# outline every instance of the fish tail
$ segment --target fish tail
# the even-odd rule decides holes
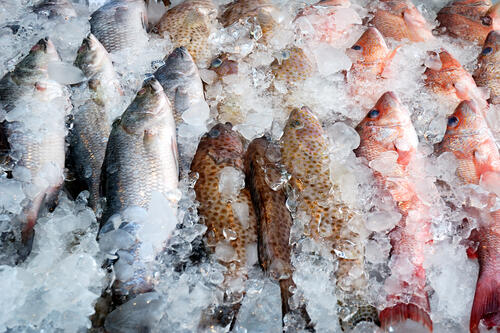
[[[385,331],[394,324],[398,323],[403,322],[408,319],[420,323],[425,327],[431,332],[433,331],[433,324],[430,316],[427,310],[424,309],[417,305],[410,303],[399,303],[394,306],[383,310],[382,310],[379,316],[380,320],[381,326]]]
[[[496,327],[498,332],[500,328],[500,281],[486,274],[480,274],[476,285],[476,289],[470,319],[470,333],[479,333],[479,324],[482,319],[485,325],[490,329]]]
[[[289,312],[290,312],[289,300],[292,295],[292,292],[290,291],[290,287],[295,285],[294,284],[294,283],[291,277],[290,278],[281,280],[279,281],[281,293],[282,309],[282,318]]]
[[[343,331],[349,331],[355,328],[358,323],[365,322],[372,322],[380,326],[379,316],[377,310],[374,306],[367,304],[358,305],[355,313],[346,320],[340,319],[340,324]]]

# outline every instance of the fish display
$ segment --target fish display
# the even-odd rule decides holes
[[[0,331],[93,332],[380,332],[477,332],[500,330],[500,174],[499,139],[500,127],[498,50],[500,2],[491,0],[325,0],[317,1],[225,0],[81,0],[0,0],[0,279],[0,303],[9,305],[0,309]]]
[[[89,19],[92,34],[99,40],[109,53],[113,53],[125,50],[132,50],[139,47],[143,47],[147,39],[146,31],[148,22],[147,11],[144,0],[114,0],[108,2],[94,12]]]
[[[440,153],[450,152],[456,157],[458,167],[456,171],[459,178],[462,182],[472,184],[486,183],[490,186],[495,187],[494,174],[497,178],[500,171],[500,156],[495,140],[484,119],[483,113],[474,101],[462,101],[454,112],[448,119],[446,133],[438,149]],[[480,267],[470,319],[470,332],[479,332],[479,324],[483,320],[488,329],[500,326],[499,287],[499,273],[500,227],[500,210],[493,208],[481,212],[477,231],[474,238],[480,244],[475,251]]]
[[[476,86],[489,88],[489,93],[490,93],[488,101],[492,104],[500,104],[500,56],[499,52],[500,46],[500,31],[491,31],[488,35],[478,60],[478,67],[474,74],[474,79],[477,85]]]
[[[238,299],[244,290],[241,285],[247,278],[248,270],[254,263],[250,261],[252,248],[257,249],[257,218],[252,203],[249,188],[240,188],[229,185],[230,189],[225,189],[222,179],[224,172],[239,172],[243,174],[244,168],[244,151],[242,139],[237,132],[233,131],[230,123],[216,125],[202,137],[191,165],[191,172],[197,174],[198,178],[195,185],[196,198],[200,205],[198,209],[199,213],[204,219],[207,230],[205,236],[205,241],[211,252],[215,254],[219,262],[227,267],[222,286],[228,298]],[[218,322],[208,321],[205,325],[211,326],[217,324],[227,325],[231,323],[241,304],[236,301],[229,312]]]
[[[172,41],[175,47],[185,47],[196,63],[206,63],[212,58],[210,49],[207,40],[213,28],[215,18],[217,15],[217,9],[211,0],[189,0],[181,3],[176,6],[169,9],[161,18],[154,29],[162,36],[168,35]]]
[[[373,18],[371,22],[382,34],[385,38],[392,38],[396,40],[408,40],[414,42],[421,42],[429,40],[433,38],[432,32],[428,23],[413,3],[409,0],[382,0],[380,3],[380,7],[376,10]]]
[[[69,108],[66,95],[61,85],[49,78],[48,71],[49,63],[61,61],[52,40],[45,38],[38,41],[31,49],[28,55],[19,62],[13,71],[6,74],[0,81],[0,104],[7,113],[1,124],[2,150],[2,167],[6,170],[12,170],[16,167],[25,169],[28,175],[26,181],[33,186],[32,192],[27,196],[28,202],[24,205],[21,214],[16,217],[22,228],[22,239],[26,246],[26,252],[30,251],[34,228],[39,212],[45,204],[50,204],[57,199],[57,195],[63,180],[63,175],[65,152],[65,136],[66,132],[65,121],[66,114]],[[45,127],[39,135],[40,126]]]
[[[376,309],[363,302],[363,289],[366,284],[363,255],[364,251],[360,237],[353,232],[346,230],[347,225],[356,215],[355,211],[344,204],[335,194],[338,190],[333,185],[330,178],[328,150],[324,132],[320,123],[311,110],[306,107],[300,109],[294,109],[289,116],[282,139],[282,162],[291,176],[290,182],[298,195],[297,211],[304,211],[309,219],[304,229],[305,236],[310,237],[317,241],[326,242],[331,249],[332,254],[339,256],[339,267],[336,273],[337,277],[337,286],[347,293],[344,299],[340,297],[340,303],[346,303],[356,308],[359,314],[355,313],[352,317],[355,321],[344,323],[345,327],[353,326],[362,321],[378,322]],[[348,272],[355,268],[358,273],[353,277]],[[364,311],[367,307],[370,311]]]
[[[85,183],[90,193],[89,203],[95,210],[99,197],[99,192],[101,168],[106,149],[106,145],[111,129],[112,122],[111,115],[111,109],[122,94],[118,80],[108,53],[95,36],[89,34],[80,47],[74,64],[81,69],[87,79],[87,85],[92,97],[74,111],[73,126],[71,133],[70,153],[77,177]]]
[[[489,0],[457,0],[451,2],[440,10],[437,15],[437,19],[441,25],[438,28],[455,37],[457,37],[480,44],[483,44],[488,34],[493,28],[492,20],[488,13],[488,12],[493,3]]]
[[[415,190],[416,186],[410,175],[407,167],[409,163],[418,157],[418,138],[411,122],[408,110],[403,107],[393,92],[385,92],[372,109],[357,127],[362,142],[356,151],[357,156],[364,157],[370,164],[390,152],[394,153],[393,164],[388,166],[386,170],[374,171],[382,187],[388,191],[395,202],[401,215],[401,219],[394,229],[390,232],[392,249],[390,254],[398,259],[392,262],[395,277],[393,294],[389,295],[390,306],[382,310],[380,314],[380,320],[382,328],[386,329],[397,323],[409,319],[421,323],[431,331],[433,326],[430,314],[430,306],[426,289],[426,275],[424,264],[426,247],[432,238],[430,231],[430,219],[427,206],[419,197]],[[410,276],[399,275],[397,265],[407,265],[406,261],[412,266]]]

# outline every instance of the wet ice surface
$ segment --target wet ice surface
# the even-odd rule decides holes
[[[478,267],[477,262],[467,258],[464,242],[476,222],[462,227],[458,225],[467,214],[459,207],[467,201],[480,208],[484,206],[484,189],[461,186],[454,173],[456,160],[448,154],[433,156],[433,144],[441,140],[446,124],[446,118],[454,108],[425,89],[423,82],[424,65],[438,66],[434,59],[428,59],[427,51],[445,48],[470,72],[474,70],[480,47],[443,37],[427,43],[403,44],[384,73],[385,79],[363,85],[367,94],[351,96],[342,71],[349,69],[352,61],[346,51],[364,31],[355,25],[345,39],[334,46],[308,39],[311,27],[301,22],[301,34],[296,35],[292,20],[304,1],[274,0],[281,8],[277,17],[281,24],[267,46],[249,37],[251,27],[243,22],[224,29],[220,25],[209,41],[218,52],[230,53],[233,59],[239,60],[238,73],[221,78],[208,68],[201,71],[210,110],[201,104],[197,110],[210,117],[209,122],[230,121],[248,141],[266,133],[276,140],[280,138],[290,107],[308,105],[323,123],[330,142],[332,180],[341,190],[342,199],[361,211],[366,222],[356,230],[367,235],[366,260],[370,283],[367,289],[370,301],[381,309],[386,303],[387,290],[384,281],[390,274],[389,259],[390,245],[387,233],[398,221],[400,215],[388,194],[377,192],[371,170],[351,152],[359,145],[359,137],[353,129],[384,91],[394,90],[411,112],[425,162],[425,181],[419,191],[423,194],[436,179],[438,192],[425,199],[433,202],[432,226],[434,245],[429,247],[430,259],[425,263],[435,332],[467,332]],[[110,285],[101,263],[113,249],[129,247],[130,237],[116,234],[106,246],[96,241],[98,227],[94,213],[85,206],[84,194],[74,201],[61,193],[57,208],[51,213],[44,212],[37,223],[33,251],[25,262],[17,266],[0,265],[0,303],[11,305],[0,309],[0,330],[29,331],[83,331],[91,326],[89,317],[102,290]],[[140,327],[155,331],[190,332],[196,330],[203,312],[210,304],[222,302],[224,292],[220,289],[226,268],[216,261],[231,254],[220,248],[213,256],[207,256],[201,238],[206,228],[198,218],[192,180],[185,171],[181,176],[181,198],[177,212],[177,220],[168,219],[161,208],[148,210],[150,225],[140,236],[157,241],[155,249],[144,249],[143,255],[152,263],[157,281],[155,292],[144,294],[116,309],[107,319],[106,328],[110,331],[134,332]],[[79,1],[74,5],[80,17],[70,19],[39,17],[27,10],[33,1],[6,0],[0,8],[0,76],[12,69],[40,37],[51,36],[64,62],[48,68],[51,78],[63,85],[82,81],[81,74],[72,65],[77,50],[89,29],[87,16],[106,1],[100,0]],[[288,331],[299,331],[306,326],[299,309],[304,305],[319,332],[339,332],[335,282],[336,259],[321,245],[300,236],[306,216],[296,211],[290,242],[296,245],[292,255],[296,292],[290,303],[293,311],[283,319]],[[235,328],[237,332],[279,332],[281,328],[281,308],[278,285],[256,268],[251,271]],[[170,41],[151,34],[147,46],[111,55],[125,94],[111,111],[112,118],[119,116],[134,97],[144,78],[155,71],[172,48]],[[303,47],[318,69],[296,87],[273,81],[269,66],[276,59],[283,60],[283,50],[295,45]],[[26,192],[20,181],[29,181],[30,175],[19,168],[12,172],[16,180],[0,178],[0,227],[2,232],[10,231],[9,217],[20,212]],[[193,157],[200,133],[198,119],[188,112],[178,133],[182,137],[181,156]],[[228,167],[219,176],[219,190],[228,201],[244,186],[242,172]],[[432,24],[437,12],[447,1],[439,0],[425,1],[415,0],[415,4]],[[498,140],[500,134],[498,105],[486,116]],[[371,168],[386,172],[394,157],[389,155],[371,163]],[[353,1],[352,9],[362,18],[366,17],[368,0]],[[402,332],[419,331],[418,324],[407,322],[394,329]],[[158,257],[151,256],[162,244],[165,234],[171,234],[167,247]],[[150,23],[158,19],[164,8],[159,3],[151,16]],[[72,98],[73,104],[86,99],[85,91],[78,91]],[[114,274],[127,275],[127,267],[117,265]],[[157,235],[155,227],[165,225],[174,228]],[[356,332],[372,332],[375,328],[366,324]],[[388,40],[388,47],[393,49],[402,43]],[[244,216],[248,207],[233,206]],[[215,2],[220,5],[230,2],[222,0]],[[0,120],[6,115],[0,110]],[[293,197],[287,203],[293,207]]]

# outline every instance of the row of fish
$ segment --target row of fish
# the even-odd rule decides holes
[[[261,267],[280,283],[283,315],[292,310],[288,302],[294,290],[289,235],[294,219],[305,218],[304,236],[326,245],[337,259],[336,286],[340,291],[339,305],[354,308],[353,315],[340,323],[345,331],[363,320],[378,323],[385,329],[409,318],[432,330],[424,261],[432,236],[430,230],[430,205],[417,194],[414,171],[423,158],[418,150],[418,139],[408,111],[392,92],[375,92],[371,98],[380,98],[357,127],[362,143],[354,152],[371,166],[381,189],[388,192],[397,206],[402,218],[390,233],[393,271],[397,273],[397,266],[411,264],[411,275],[391,275],[394,293],[380,312],[366,299],[367,274],[365,270],[363,240],[353,224],[361,218],[359,211],[342,201],[339,190],[332,182],[326,135],[314,111],[304,107],[291,111],[279,143],[266,137],[255,139],[248,145],[229,123],[215,125],[202,137],[193,159],[178,154],[178,132],[184,117],[205,102],[202,82],[196,64],[210,66],[220,77],[235,73],[238,60],[226,54],[215,57],[207,42],[217,16],[216,6],[210,1],[188,0],[168,10],[151,32],[169,36],[177,48],[164,59],[164,65],[145,81],[132,102],[116,121],[111,115],[123,93],[108,52],[123,52],[132,47],[145,47],[149,29],[145,2],[136,0],[112,0],[94,12],[90,19],[92,33],[83,41],[74,63],[88,79],[71,87],[73,98],[68,89],[50,78],[47,68],[60,60],[52,41],[41,39],[0,83],[0,102],[6,113],[0,132],[2,163],[8,178],[21,179],[29,188],[30,197],[23,211],[12,219],[19,225],[23,246],[20,259],[28,255],[37,215],[55,201],[65,179],[64,168],[68,167],[78,181],[67,182],[66,190],[75,194],[85,188],[90,192],[89,205],[101,215],[100,240],[108,243],[112,255],[107,263],[114,271],[111,292],[111,307],[119,306],[140,294],[154,290],[157,277],[151,263],[162,250],[170,234],[158,231],[160,246],[155,246],[152,254],[142,255],[145,240],[140,231],[148,221],[135,207],[147,209],[158,191],[165,198],[166,212],[175,219],[180,171],[189,171],[194,179],[198,211],[206,226],[205,243],[210,252],[222,254],[227,271],[221,288],[227,292],[226,307],[208,308],[200,324],[203,329],[216,324],[231,325],[237,314],[248,272],[249,254],[256,242]],[[497,13],[499,9],[488,1],[456,1],[438,13],[438,20],[448,33],[484,45],[479,61],[479,67],[473,78],[446,50],[429,54],[425,75],[428,88],[459,105],[449,118],[447,132],[437,152],[452,152],[459,162],[457,172],[464,183],[487,184],[494,188],[500,165],[498,148],[485,120],[488,103],[498,104],[499,87]],[[362,81],[383,79],[384,71],[397,51],[388,48],[384,38],[405,39],[418,42],[434,38],[429,26],[414,5],[406,1],[381,1],[368,28],[351,49],[355,61],[346,76],[354,95],[364,94]],[[479,212],[481,227],[472,235],[479,244],[476,253],[481,267],[470,322],[470,331],[477,332],[481,320],[489,327],[500,327],[498,284],[500,246],[499,213]],[[265,44],[277,24],[274,4],[266,1],[236,1],[226,7],[219,19],[225,27],[247,17],[254,21],[253,37]],[[292,86],[299,84],[315,69],[303,49],[293,48],[271,66],[276,79]],[[331,13],[349,7],[348,1],[321,1],[300,11],[296,20],[306,18],[317,25],[317,16],[328,18]],[[67,1],[44,1],[33,9],[57,16],[75,16]],[[335,43],[344,35],[333,23],[313,38]],[[221,180],[226,173],[246,174],[245,184],[221,189]],[[377,170],[371,163],[383,155],[394,157],[390,170]],[[66,120],[72,103],[73,107],[69,143],[69,158],[65,161]],[[98,327],[110,309],[106,307],[94,322]],[[308,322],[306,308],[299,310]],[[488,87],[489,96],[479,87]]]

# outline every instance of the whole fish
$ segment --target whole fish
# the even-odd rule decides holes
[[[91,32],[102,44],[106,49],[110,53],[142,47],[147,43],[147,35],[146,31],[148,22],[147,11],[144,0],[111,0],[95,11],[90,17]]]
[[[198,69],[191,56],[185,47],[182,46],[175,49],[169,56],[165,58],[165,64],[158,69],[154,74],[157,80],[159,81],[173,106],[175,117],[177,121],[181,121],[182,114],[201,103],[206,103],[204,96],[203,86]]]
[[[211,51],[207,42],[208,38],[213,30],[215,19],[217,15],[217,9],[212,0],[187,0],[174,7],[169,9],[161,18],[154,29],[161,35],[168,34],[175,47],[184,46],[197,64],[204,64],[212,58]]]
[[[452,152],[457,159],[458,163],[457,174],[463,183],[479,184],[481,179],[483,184],[488,183],[487,174],[500,174],[500,156],[494,138],[483,117],[483,113],[476,103],[472,101],[462,101],[449,118],[445,135],[439,146],[439,152]],[[483,215],[477,231],[477,240],[479,244],[477,248],[477,255],[480,267],[470,319],[470,333],[478,333],[480,321],[483,320],[487,328],[500,328],[500,210],[492,211],[486,210]],[[498,184],[493,183],[488,185],[498,187]]]
[[[489,88],[490,92],[490,96],[488,101],[492,104],[500,104],[500,31],[491,31],[487,37],[481,53],[478,59],[478,67],[473,75],[477,86]]]
[[[56,17],[62,17],[67,20],[72,17],[76,17],[77,14],[73,6],[70,1],[66,0],[43,0],[37,4],[33,6],[33,11],[38,14],[46,15],[49,19]]]
[[[339,267],[336,273],[337,277],[337,286],[350,296],[341,296],[340,303],[354,308],[353,315],[348,321],[342,323],[342,327],[352,327],[362,321],[378,322],[377,310],[364,300],[363,294],[367,284],[367,274],[364,269],[364,251],[363,244],[358,235],[347,229],[348,222],[359,215],[339,199],[339,189],[331,183],[330,175],[330,164],[327,140],[323,129],[318,119],[306,106],[292,111],[287,121],[281,141],[282,162],[291,176],[290,183],[298,196],[297,211],[304,211],[310,219],[304,228],[305,235],[330,246],[332,254],[338,257]],[[350,276],[349,272],[359,271],[358,276]]]
[[[249,190],[244,188],[233,198],[228,200],[221,194],[219,185],[222,172],[226,168],[233,168],[237,171],[243,172],[244,168],[243,158],[244,154],[243,142],[238,133],[232,130],[230,123],[216,125],[206,134],[202,137],[191,165],[191,172],[198,175],[198,179],[195,185],[196,198],[200,205],[197,210],[208,228],[205,237],[205,241],[211,252],[216,254],[221,253],[218,260],[228,268],[222,286],[228,296],[241,294],[240,290],[233,290],[234,285],[238,286],[247,279],[247,271],[252,262],[247,262],[251,257],[249,253],[253,245],[257,243],[257,222],[251,199]],[[222,318],[218,324],[226,325],[233,320],[235,315],[239,308],[239,301],[228,312],[226,318]],[[206,324],[211,325],[215,324],[210,319]]]
[[[308,39],[318,42],[325,42],[337,47],[341,43],[348,37],[351,30],[356,24],[361,24],[361,19],[355,10],[351,8],[351,4],[349,0],[320,0],[319,2],[308,6],[299,11],[294,21],[303,35]]]
[[[276,19],[279,13],[278,10],[270,0],[236,0],[226,5],[219,19],[221,23],[225,28],[239,21],[248,20],[260,27],[260,31],[253,33],[253,37],[258,40],[262,37],[263,42],[267,42],[272,37],[275,30],[278,25]]]
[[[289,235],[292,224],[292,218],[286,206],[286,197],[282,180],[284,176],[282,170],[277,161],[269,159],[279,147],[275,147],[265,138],[259,138],[252,141],[248,147],[245,158],[246,182],[249,188],[253,204],[257,216],[258,246],[259,261],[265,272],[280,283],[282,303],[282,313],[283,317],[289,310],[288,301],[291,295],[290,287],[294,285],[292,278],[292,268],[290,257]]]
[[[153,192],[157,192],[170,199],[172,192],[176,190],[178,185],[177,150],[175,126],[171,106],[160,84],[153,77],[146,80],[134,99],[120,118],[113,123],[107,146],[101,173],[101,196],[107,199],[101,219],[100,242],[105,242],[107,232],[112,232],[118,229],[127,233],[135,240],[132,246],[126,249],[119,249],[119,255],[118,264],[130,264],[135,273],[130,277],[122,278],[118,275],[112,287],[113,297],[115,304],[122,304],[137,295],[152,290],[154,283],[153,273],[143,265],[141,258],[137,253],[137,248],[141,246],[142,240],[138,239],[137,233],[139,229],[135,221],[124,221],[116,229],[114,215],[123,213],[127,208],[138,207],[148,209],[152,199]],[[175,211],[175,201],[172,205]]]
[[[296,47],[292,47],[291,49],[283,51],[281,61],[276,60],[271,64],[271,68],[276,80],[283,82],[289,86],[293,87],[298,85],[312,75],[316,70],[316,63],[306,54],[302,48]]]
[[[455,0],[444,7],[437,13],[437,19],[440,24],[439,28],[444,29],[446,33],[450,34],[451,36],[456,37],[479,44],[483,44],[488,34],[492,29],[491,21],[486,14],[492,5],[491,0]]]
[[[379,8],[377,9],[371,22],[382,34],[385,38],[392,38],[399,41],[406,39],[413,42],[422,42],[430,40],[433,38],[431,28],[417,8],[413,4],[410,0],[381,0]]]
[[[63,179],[65,152],[65,137],[66,133],[65,118],[69,107],[67,97],[63,88],[60,84],[50,79],[48,72],[48,64],[61,61],[54,45],[50,40],[44,38],[32,47],[28,55],[20,61],[12,72],[6,74],[0,81],[0,106],[7,112],[4,120],[0,125],[0,136],[2,142],[1,157],[3,170],[11,170],[15,167],[25,167],[29,173],[29,180],[24,179],[33,189],[26,199],[29,199],[18,219],[23,226],[22,238],[26,245],[26,252],[30,252],[33,229],[39,212],[44,203],[49,203],[55,200]]]
[[[425,289],[426,281],[426,273],[423,266],[425,249],[431,238],[428,208],[421,200],[415,191],[415,185],[407,169],[408,163],[419,156],[417,148],[418,138],[411,122],[409,112],[403,107],[393,92],[386,92],[357,127],[361,140],[360,145],[355,152],[357,156],[365,158],[369,163],[381,157],[386,153],[393,152],[397,154],[397,159],[387,172],[381,173],[375,170],[375,175],[382,187],[389,192],[396,204],[402,217],[398,224],[390,233],[392,249],[391,255],[394,259],[392,268],[393,272],[398,269],[398,262],[412,266],[411,278],[396,276],[390,276],[395,280],[396,291],[387,298],[392,305],[380,312],[381,328],[388,329],[394,324],[409,319],[419,322],[432,331],[429,300]]]
[[[454,104],[458,103],[463,100],[474,99],[477,103],[485,104],[484,95],[477,87],[473,78],[449,52],[443,50],[438,53],[434,52],[430,52],[436,63],[427,68],[424,73],[426,86],[435,93],[444,97]]]
[[[85,183],[90,193],[89,204],[95,210],[99,196],[99,189],[101,168],[106,149],[106,145],[111,129],[112,122],[111,109],[116,103],[122,93],[113,65],[108,53],[95,36],[89,34],[83,41],[78,51],[74,65],[82,70],[87,80],[85,85],[90,93],[90,98],[75,110],[73,116],[73,127],[70,138],[70,154],[77,177]]]

